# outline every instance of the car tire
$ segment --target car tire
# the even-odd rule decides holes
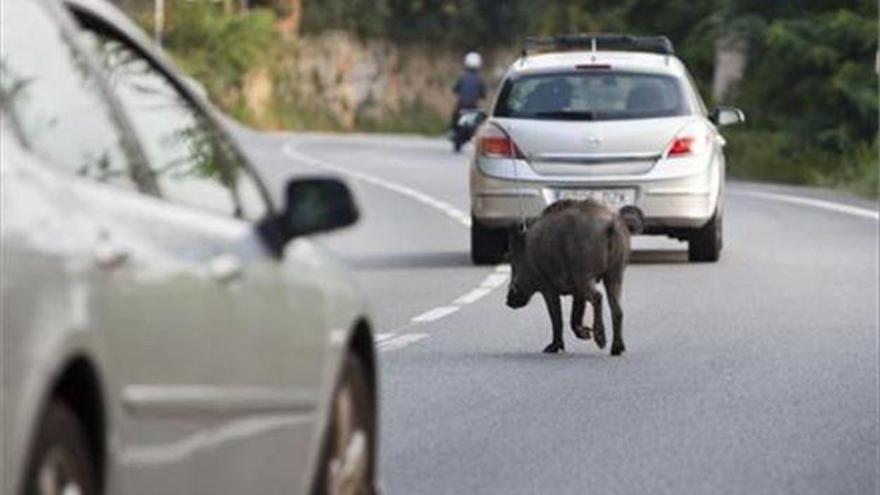
[[[500,262],[507,251],[508,247],[508,234],[506,229],[500,228],[493,228],[487,227],[479,223],[477,219],[472,217],[471,228],[471,257],[473,264],[480,265],[494,264]]]
[[[718,210],[713,216],[703,227],[694,230],[689,233],[688,240],[688,259],[692,262],[716,262],[720,259],[720,255],[723,245],[722,213]]]
[[[375,482],[376,400],[368,384],[365,367],[356,355],[348,354],[343,362],[343,367],[331,402],[330,415],[323,443],[321,461],[312,493],[316,495],[375,495]]]
[[[52,400],[46,409],[37,428],[27,470],[24,493],[43,495],[63,495],[73,493],[80,495],[98,495],[97,472],[95,458],[86,439],[85,431],[79,419],[65,403],[59,400]]]

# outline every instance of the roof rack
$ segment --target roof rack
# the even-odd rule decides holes
[[[673,43],[665,36],[639,36],[615,34],[567,34],[541,37],[526,37],[522,53],[523,57],[535,52],[546,51],[587,50],[634,51],[651,52],[666,55],[674,54]]]

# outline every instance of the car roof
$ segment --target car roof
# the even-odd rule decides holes
[[[586,51],[577,51],[553,52],[527,55],[516,60],[510,67],[507,76],[534,73],[542,73],[566,70],[572,70],[579,65],[608,65],[615,70],[664,74],[682,78],[685,74],[685,67],[675,56],[670,55],[641,52],[617,51]]]

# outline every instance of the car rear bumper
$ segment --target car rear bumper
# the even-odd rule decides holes
[[[715,214],[723,185],[721,166],[715,162],[662,164],[646,174],[634,176],[551,177],[537,175],[522,161],[514,171],[514,160],[506,160],[506,164],[498,163],[496,168],[471,166],[471,206],[474,217],[486,226],[499,227],[513,225],[522,217],[528,219],[537,217],[544,208],[556,200],[557,189],[630,189],[635,191],[634,205],[644,213],[646,232],[651,233],[663,233],[671,230],[697,228],[705,224]]]

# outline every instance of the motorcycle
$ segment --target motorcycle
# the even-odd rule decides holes
[[[456,119],[456,124],[451,131],[450,138],[453,144],[453,148],[456,153],[460,152],[461,148],[472,139],[477,129],[487,118],[486,114],[483,110],[475,109],[460,109]]]

